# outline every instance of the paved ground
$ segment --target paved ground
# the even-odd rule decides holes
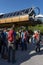
[[[43,65],[43,46],[41,46],[41,52],[37,52],[36,54],[34,45],[30,44],[28,46],[28,50],[26,51],[22,51],[20,50],[16,51],[16,63],[14,63],[14,65]],[[4,60],[0,58],[0,65],[13,65],[12,63],[8,63],[7,60]]]

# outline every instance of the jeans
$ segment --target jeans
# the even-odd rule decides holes
[[[23,42],[22,40],[21,47],[22,45],[22,50],[27,50],[27,44],[25,38]]]
[[[5,42],[2,46],[1,57],[5,57],[4,56],[5,53],[7,56],[8,52],[8,47],[6,43]],[[7,41],[6,40],[6,42],[7,42]]]

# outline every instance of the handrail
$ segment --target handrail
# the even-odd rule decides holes
[[[40,14],[40,10],[39,7],[32,7],[29,13],[28,11],[28,14],[31,14],[32,11],[36,9],[38,10],[38,16]]]

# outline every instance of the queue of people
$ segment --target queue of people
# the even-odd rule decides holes
[[[25,30],[17,31],[17,33],[14,29],[14,27],[11,27],[9,31],[7,33],[7,29],[5,28],[3,29],[0,35],[0,50],[1,58],[7,58],[8,63],[9,62],[12,61],[13,64],[16,60],[15,59],[16,50],[18,50],[19,44],[22,51],[25,50],[27,50],[27,43],[29,43],[30,35],[31,34],[27,31]],[[40,34],[35,32],[34,32],[33,37],[32,35],[33,40],[31,40],[31,43],[35,42],[36,44],[36,53],[38,48],[40,52],[40,43],[39,45],[40,41]],[[34,40],[35,40],[35,41],[34,42]],[[12,54],[11,55],[11,53],[12,53]],[[11,61],[11,59],[12,59],[12,60]]]

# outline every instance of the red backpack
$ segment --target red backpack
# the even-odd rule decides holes
[[[14,31],[12,30],[11,29],[8,33],[8,41],[12,42],[14,39]]]

